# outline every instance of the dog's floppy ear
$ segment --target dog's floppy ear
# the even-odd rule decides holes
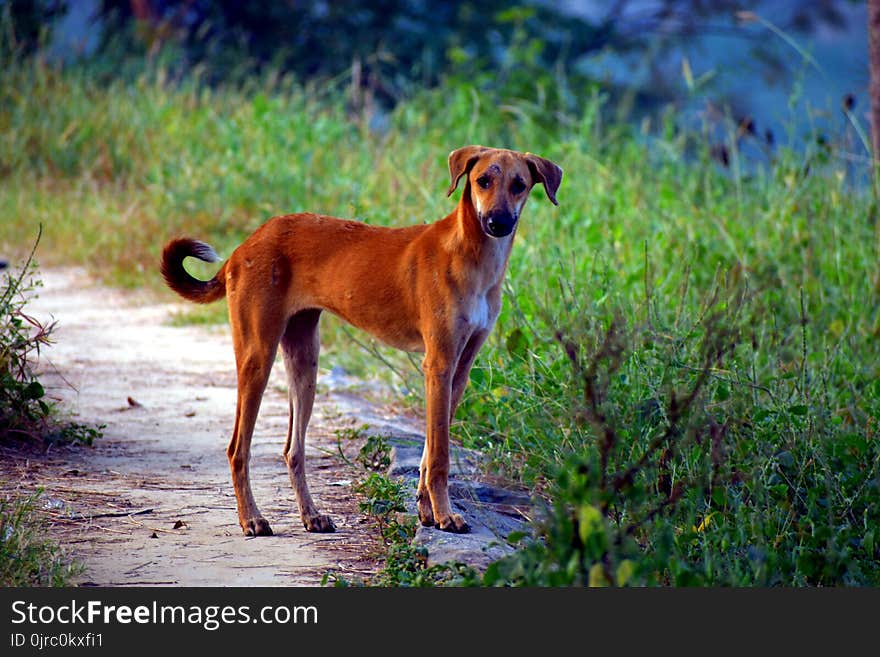
[[[489,149],[479,145],[472,145],[457,149],[451,152],[448,157],[448,163],[451,180],[452,181],[446,196],[450,196],[455,190],[461,177],[470,171],[482,153]]]
[[[563,171],[560,167],[551,161],[530,153],[526,153],[524,157],[532,175],[534,183],[543,183],[546,194],[549,199],[554,205],[559,205],[555,195],[561,183]]]

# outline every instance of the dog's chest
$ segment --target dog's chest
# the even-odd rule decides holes
[[[475,294],[471,299],[469,304],[464,308],[464,312],[460,315],[470,332],[483,331],[487,331],[491,329],[496,321],[499,309],[496,304],[491,302],[488,292]]]
[[[490,307],[486,295],[482,294],[477,296],[471,306],[468,316],[468,323],[475,329],[485,329],[491,327],[495,318],[490,316]]]

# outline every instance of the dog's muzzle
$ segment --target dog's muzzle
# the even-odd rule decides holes
[[[485,233],[490,236],[496,238],[506,237],[512,233],[516,225],[517,219],[516,215],[506,211],[494,211],[480,217],[482,228]]]

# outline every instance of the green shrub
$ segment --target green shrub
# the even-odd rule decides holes
[[[51,408],[45,399],[45,391],[34,371],[35,360],[41,347],[48,345],[54,324],[45,325],[24,312],[28,294],[39,286],[32,254],[18,273],[4,272],[5,283],[0,292],[0,442],[7,442],[15,438],[40,439],[47,431]]]
[[[102,426],[92,426],[60,420],[58,410],[53,403],[47,401],[45,389],[39,380],[35,369],[41,348],[49,346],[55,322],[45,324],[25,312],[28,299],[41,285],[33,256],[39,242],[39,236],[25,263],[17,273],[4,271],[4,285],[0,292],[0,443],[28,441],[39,443],[55,441],[92,443],[101,433]]]

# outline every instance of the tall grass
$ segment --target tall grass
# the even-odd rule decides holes
[[[269,75],[246,86],[211,88],[192,78],[168,81],[159,70],[129,81],[97,79],[84,69],[58,70],[32,60],[0,71],[0,246],[20,254],[40,221],[44,226],[41,262],[83,263],[113,283],[161,288],[156,265],[163,241],[180,232],[208,240],[226,255],[252,230],[271,215],[307,209],[391,226],[433,220],[448,214],[446,155],[455,147],[476,142],[538,152],[566,169],[557,209],[536,189],[522,220],[510,264],[504,310],[476,365],[454,431],[461,440],[488,452],[509,477],[537,490],[549,503],[543,539],[515,569],[494,571],[503,581],[708,583],[713,584],[880,584],[876,528],[880,522],[880,394],[878,233],[870,214],[870,190],[835,141],[806,135],[798,149],[779,146],[746,159],[734,125],[726,125],[728,167],[715,161],[717,126],[685,128],[674,111],[657,118],[654,129],[607,123],[601,93],[585,98],[577,116],[542,101],[506,100],[459,83],[424,93],[399,105],[379,131],[369,129],[370,117],[351,114],[339,85],[303,85]],[[331,318],[325,327],[325,358],[373,373],[388,371],[379,361],[365,359]],[[539,564],[572,556],[579,565],[541,581]],[[583,550],[593,526],[603,528],[597,550]],[[404,359],[383,350],[405,372],[415,372]]]

